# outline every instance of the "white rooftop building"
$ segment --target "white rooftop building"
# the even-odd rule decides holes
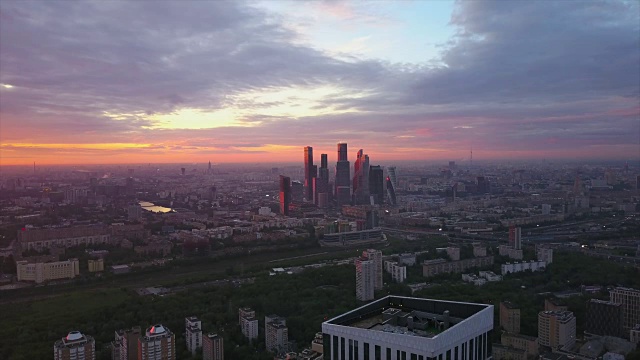
[[[387,296],[324,322],[322,326],[325,359],[367,359],[398,360],[405,359],[428,360],[457,359],[482,360],[491,358],[489,347],[490,340],[489,333],[493,328],[494,309],[492,305],[437,300],[396,296]]]

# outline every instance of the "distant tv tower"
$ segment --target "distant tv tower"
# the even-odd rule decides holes
[[[33,167],[33,173],[35,174],[36,173],[36,169],[35,162],[34,160]]]
[[[470,167],[474,166],[473,165],[473,153],[472,148],[471,146],[470,153]]]

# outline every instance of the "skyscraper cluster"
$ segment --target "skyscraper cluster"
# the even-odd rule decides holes
[[[396,178],[395,168],[391,168],[393,180],[385,183],[383,167],[379,166],[371,166],[368,155],[364,153],[362,149],[358,151],[356,160],[354,164],[354,174],[352,179],[350,163],[348,159],[348,144],[340,141],[337,145],[337,160],[335,170],[335,177],[332,189],[329,179],[328,158],[327,154],[321,154],[320,167],[314,165],[313,150],[311,146],[304,147],[304,200],[313,203],[321,208],[327,208],[332,198],[338,207],[351,204],[358,205],[382,204],[388,196],[391,203],[395,204],[395,190],[391,189],[393,196],[389,198],[389,188]],[[281,178],[281,195],[283,188],[283,183]],[[283,204],[283,197],[281,197],[281,204]]]

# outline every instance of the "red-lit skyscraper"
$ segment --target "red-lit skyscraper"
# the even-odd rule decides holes
[[[289,216],[289,206],[291,202],[291,196],[292,198],[291,189],[291,178],[281,175],[280,176],[280,212],[282,215]]]
[[[369,159],[368,155],[363,154],[363,150],[361,148],[357,154],[357,158],[354,164],[353,191],[354,204],[360,205],[370,204],[369,193]]]

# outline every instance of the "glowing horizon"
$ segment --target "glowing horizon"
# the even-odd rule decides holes
[[[640,46],[639,3],[618,0],[592,7],[587,4],[556,2],[552,14],[542,1],[495,6],[495,2],[315,2],[271,1],[241,2],[83,3],[53,2],[27,2],[8,0],[0,3],[0,138],[0,165],[59,164],[173,163],[214,160],[219,163],[302,162],[302,147],[313,146],[316,152],[335,157],[335,144],[344,139],[350,146],[350,161],[360,147],[371,156],[372,163],[409,160],[465,160],[471,147],[476,159],[639,159],[640,101]]]

